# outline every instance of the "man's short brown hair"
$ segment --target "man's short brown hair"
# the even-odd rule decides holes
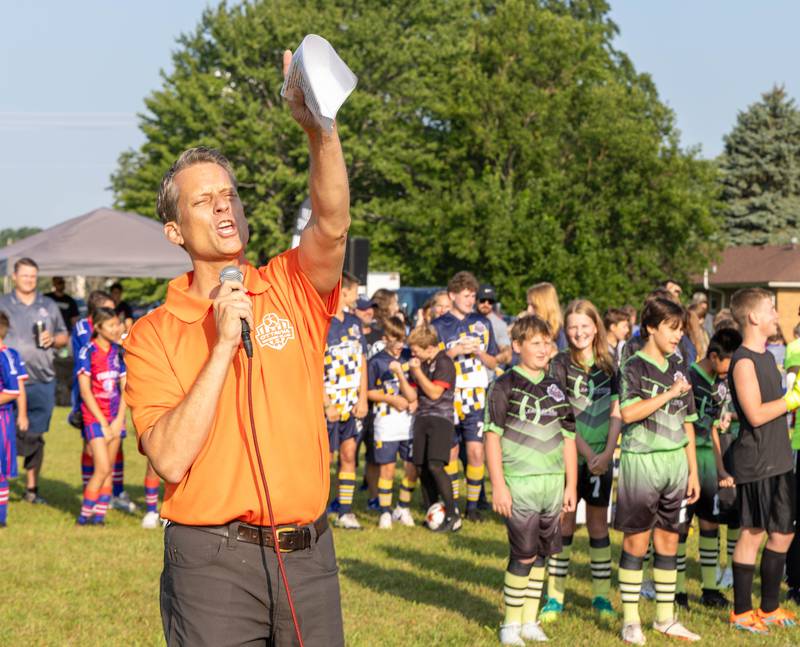
[[[538,316],[529,314],[521,317],[514,323],[511,333],[512,341],[520,344],[538,334],[552,339],[552,332],[550,326],[545,320]]]
[[[407,339],[407,346],[417,346],[423,349],[439,345],[439,338],[435,328],[431,325],[423,324],[412,330]]]
[[[448,293],[457,294],[466,289],[476,293],[479,288],[479,284],[475,276],[470,271],[460,271],[453,276],[448,283],[447,287]]]
[[[17,273],[21,266],[27,266],[32,267],[38,271],[39,268],[37,263],[32,259],[28,257],[24,257],[19,259],[15,262],[13,267],[14,273]]]
[[[358,286],[360,283],[359,279],[354,275],[346,271],[343,271],[342,276],[342,287],[346,289],[350,288],[354,285]]]
[[[754,311],[762,300],[769,299],[771,303],[773,297],[772,293],[762,288],[754,287],[737,290],[732,297],[730,305],[733,318],[737,322],[741,329],[744,329],[748,322],[749,314]]]
[[[237,187],[237,181],[229,161],[218,150],[204,146],[200,146],[184,151],[163,176],[157,196],[156,210],[163,223],[178,221],[178,204],[179,196],[177,187],[174,182],[175,177],[180,171],[195,165],[205,163],[214,163],[225,169],[235,187]]]
[[[390,316],[383,323],[383,333],[386,338],[395,341],[405,341],[406,337],[406,329],[403,320],[397,316]]]

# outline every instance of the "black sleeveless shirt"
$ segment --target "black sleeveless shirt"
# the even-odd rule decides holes
[[[791,471],[793,467],[791,447],[786,416],[782,415],[755,428],[747,419],[740,405],[735,382],[733,378],[736,364],[743,359],[750,359],[754,364],[762,402],[769,402],[782,398],[784,394],[781,383],[781,377],[773,355],[769,352],[758,353],[741,346],[733,355],[730,366],[728,379],[734,406],[739,419],[740,429],[738,437],[733,443],[730,449],[732,473],[737,483],[746,483],[764,479]]]

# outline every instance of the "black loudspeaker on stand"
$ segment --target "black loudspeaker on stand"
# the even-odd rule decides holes
[[[368,272],[370,248],[369,239],[361,237],[349,237],[347,241],[343,270],[358,278],[360,284],[366,286]]]

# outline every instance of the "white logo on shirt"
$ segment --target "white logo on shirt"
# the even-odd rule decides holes
[[[276,313],[269,313],[263,316],[262,322],[256,328],[256,339],[261,347],[267,346],[275,350],[280,350],[285,347],[288,341],[295,338],[295,334],[294,329],[289,320],[280,318]]]
[[[564,401],[565,397],[563,393],[559,387],[555,384],[551,384],[547,390],[547,394],[553,399],[557,402],[561,402]]]

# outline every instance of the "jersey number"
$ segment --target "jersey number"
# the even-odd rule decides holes
[[[719,498],[718,494],[715,494],[713,498],[713,502],[712,513],[714,516],[718,516],[720,512]]]

